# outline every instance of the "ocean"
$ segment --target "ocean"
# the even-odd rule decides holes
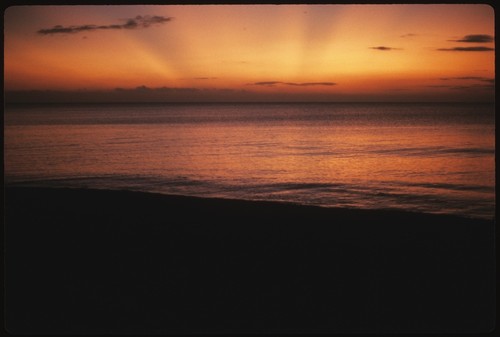
[[[18,185],[129,190],[169,194],[236,199],[280,201],[317,206],[367,209],[402,210],[425,213],[451,214],[465,217],[491,219],[495,217],[495,110],[493,104],[451,103],[368,103],[164,104],[138,104],[78,104],[6,105],[4,116],[4,180],[7,185]]]

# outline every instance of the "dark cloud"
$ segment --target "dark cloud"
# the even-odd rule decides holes
[[[382,51],[401,50],[401,48],[396,48],[384,46],[378,46],[374,47],[370,47],[368,48]]]
[[[109,90],[32,90],[5,91],[4,95],[6,103],[30,103],[59,102],[63,103],[96,102],[224,102],[245,101],[249,100],[248,97],[252,98],[252,93],[242,90],[238,90],[227,88],[208,88],[186,87],[149,87],[145,85],[141,85],[133,88],[128,88],[120,87]]]
[[[472,43],[486,43],[493,42],[494,38],[490,35],[481,34],[477,34],[479,35],[467,35],[461,39],[457,40],[448,40],[451,41],[455,42]]]
[[[452,77],[440,78],[440,80],[448,81],[451,80],[474,80],[483,82],[492,83],[492,85],[495,81],[495,79],[484,77],[471,76],[468,76],[464,77]]]
[[[494,89],[495,79],[486,77],[474,76],[464,76],[460,77],[447,77],[439,78],[439,80],[446,82],[453,82],[450,84],[446,84],[428,85],[425,87],[434,88],[439,88],[455,90],[490,90]]]
[[[401,38],[414,37],[418,35],[413,33],[410,33],[406,34],[400,36]]]
[[[467,76],[465,77],[450,77],[440,78],[440,80],[446,80],[444,81],[453,80],[480,80],[484,79],[483,77]]]
[[[332,86],[337,84],[333,82],[308,82],[300,83],[288,82],[282,83],[286,85],[299,86]]]
[[[481,52],[494,51],[494,48],[484,47],[480,46],[476,46],[474,47],[463,47],[445,48],[436,49],[439,51],[444,51],[463,52]]]
[[[288,92],[278,90],[260,91],[219,88],[173,87],[150,87],[143,85],[133,88],[119,88],[112,90],[69,90],[65,91],[49,90],[34,90],[4,91],[4,100],[7,104],[14,103],[148,103],[152,102],[165,103],[192,103],[243,102],[247,103],[264,102],[351,102],[355,101],[364,102],[413,102],[417,101],[428,102],[494,102],[495,96],[491,85],[474,86],[470,87],[454,85],[452,82],[444,82],[440,84],[453,84],[436,86],[422,90],[390,91],[365,94],[361,93],[340,93],[332,91],[293,90]]]
[[[490,84],[474,84],[470,85],[429,85],[425,87],[436,88],[442,88],[456,90],[461,90],[482,89],[488,89],[486,90],[494,89],[494,85]]]
[[[37,33],[42,35],[61,34],[73,34],[88,31],[118,29],[128,29],[147,28],[153,25],[159,24],[163,24],[172,20],[172,17],[156,16],[143,16],[139,15],[134,18],[125,19],[125,23],[121,24],[101,25],[97,25],[91,24],[75,26],[66,26],[57,25],[51,28],[38,30]]]
[[[251,85],[257,85],[270,86],[278,84],[282,84],[284,82],[274,81],[267,81],[263,82],[259,82],[251,83]]]
[[[195,92],[201,90],[197,88],[185,87],[163,87],[151,88],[143,85],[135,88],[129,89],[119,88],[115,88],[115,91],[124,92],[136,92],[141,93],[141,92],[145,93],[152,92]]]
[[[480,84],[476,85],[469,86],[470,88],[483,89],[493,89],[495,88],[494,84],[489,84],[479,85]]]
[[[267,81],[263,82],[260,82],[250,83],[250,85],[271,86],[277,85],[278,84],[294,86],[332,86],[337,84],[338,83],[330,82],[301,82],[303,83],[291,82],[271,81]]]

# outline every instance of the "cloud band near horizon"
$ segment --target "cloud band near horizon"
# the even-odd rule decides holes
[[[444,77],[439,79],[444,81],[455,80],[472,80],[484,82],[492,83],[496,82],[494,78],[483,77],[473,76],[467,76],[463,77]]]
[[[293,86],[333,86],[338,84],[334,82],[298,82],[300,83],[295,82],[291,82],[273,81],[262,81],[264,82],[259,82],[249,83],[249,85],[266,86],[271,86],[279,84]]]

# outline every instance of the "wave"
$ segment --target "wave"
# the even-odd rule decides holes
[[[457,184],[435,183],[401,183],[401,185],[420,187],[432,189],[444,189],[460,191],[475,191],[479,192],[492,193],[496,191],[494,186],[473,185]]]
[[[366,152],[379,155],[388,155],[411,156],[422,156],[422,157],[442,155],[470,155],[474,156],[491,155],[495,154],[495,148],[454,148],[435,146],[437,147],[423,147],[405,148],[383,149],[379,149]]]
[[[495,190],[494,186],[489,186],[443,183],[390,181],[383,183],[355,183],[291,182],[255,183],[247,181],[238,181],[230,182],[211,180],[193,179],[187,176],[178,176],[167,179],[163,177],[155,176],[120,175],[104,175],[100,176],[63,178],[16,181],[5,180],[7,184],[13,185],[88,188],[137,191],[205,197],[219,197],[232,199],[282,201],[294,203],[327,207],[342,207],[372,209],[401,209],[431,213],[455,214],[483,218],[489,218],[493,217],[495,205],[494,194]],[[460,191],[481,193],[473,198],[467,195],[454,193]]]

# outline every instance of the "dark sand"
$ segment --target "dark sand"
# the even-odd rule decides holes
[[[470,333],[487,332],[495,326],[495,284],[494,223],[489,221],[384,211],[366,211],[297,206],[288,204],[193,198],[132,192],[9,187],[5,189],[6,277],[6,328],[13,333],[133,333],[137,334],[220,333],[326,333],[363,332]]]

